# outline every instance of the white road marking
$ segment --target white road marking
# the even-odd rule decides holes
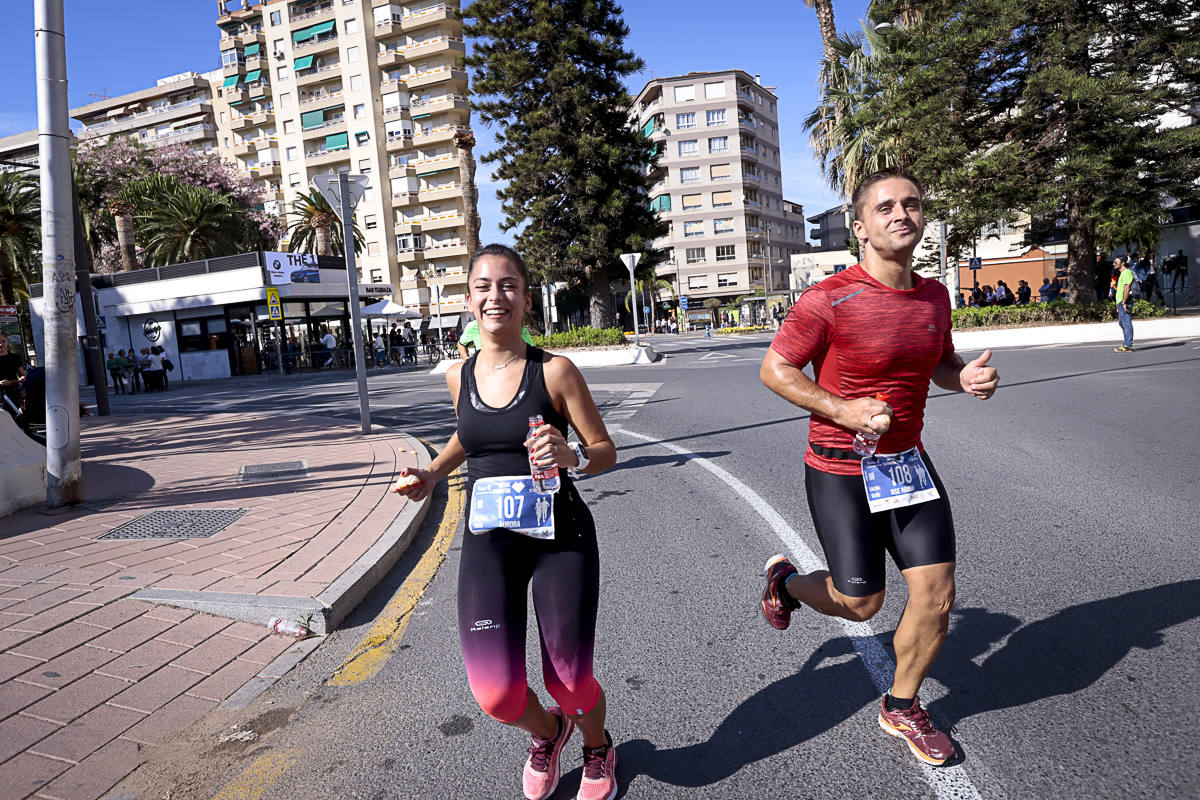
[[[791,554],[794,563],[803,573],[824,569],[825,564],[781,515],[754,490],[717,464],[682,447],[625,429],[618,428],[612,431],[664,448],[708,471],[724,482],[746,502],[771,528]],[[846,634],[851,640],[880,695],[890,688],[894,664],[886,651],[875,637],[875,633],[868,623],[837,619]],[[983,800],[961,765],[936,768],[918,761],[938,800]]]
[[[592,391],[604,391],[616,394],[627,394],[627,396],[614,406],[602,409],[602,415],[605,421],[618,421],[628,419],[634,416],[637,412],[663,385],[659,383],[598,384],[591,384]]]
[[[708,352],[696,360],[698,361],[706,361],[726,359],[742,360],[739,356],[714,351]]]

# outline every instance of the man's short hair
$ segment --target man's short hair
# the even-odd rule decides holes
[[[872,185],[891,178],[901,178],[909,181],[917,188],[919,196],[923,199],[925,192],[922,182],[912,173],[902,168],[896,167],[890,167],[871,173],[861,180],[854,190],[851,199],[855,217],[859,219],[863,217],[862,203],[864,194]]]

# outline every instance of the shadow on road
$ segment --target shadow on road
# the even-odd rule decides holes
[[[949,686],[950,693],[928,706],[937,723],[951,727],[973,715],[1019,706],[1086,689],[1112,669],[1134,648],[1153,649],[1163,644],[1163,630],[1200,616],[1200,580],[1187,580],[1068,607],[1046,619],[1023,626],[1018,618],[976,607],[955,611],[956,621],[930,676]],[[841,636],[820,647],[796,673],[764,687],[735,708],[705,742],[663,750],[647,739],[633,739],[618,746],[620,783],[626,786],[638,774],[674,786],[701,787],[724,781],[749,763],[776,755],[830,730],[878,699],[857,658],[822,664],[826,660],[855,654],[851,640]],[[978,664],[974,661],[1007,637],[1005,644]],[[891,649],[891,633],[879,639]]]

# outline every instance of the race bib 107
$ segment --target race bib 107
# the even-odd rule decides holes
[[[527,476],[502,476],[479,479],[474,486],[467,528],[474,534],[481,534],[497,529],[505,529],[523,535],[541,539],[553,539],[555,535],[553,512],[554,495],[534,492],[532,480]]]

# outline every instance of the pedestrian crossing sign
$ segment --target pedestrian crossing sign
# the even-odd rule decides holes
[[[282,312],[278,288],[266,287],[266,295],[268,311],[269,320],[282,320]]]

